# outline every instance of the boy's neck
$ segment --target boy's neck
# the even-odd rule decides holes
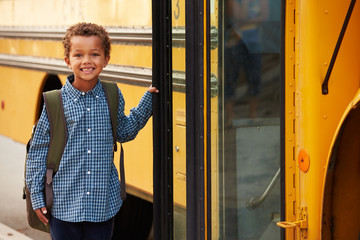
[[[73,83],[72,84],[73,87],[82,92],[87,92],[93,89],[96,85],[98,81],[98,80],[91,81],[87,81],[76,79],[76,76],[75,79]]]

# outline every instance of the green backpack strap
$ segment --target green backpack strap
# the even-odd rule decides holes
[[[101,81],[106,97],[108,105],[111,121],[112,127],[113,139],[114,151],[117,151],[116,138],[117,117],[118,109],[119,96],[118,95],[118,89],[116,84],[112,82]]]
[[[54,90],[47,92],[43,93],[44,102],[50,126],[50,140],[48,153],[47,158],[47,168],[45,178],[45,184],[44,188],[45,192],[45,199],[47,208],[49,209],[52,207],[53,201],[52,179],[54,175],[58,169],[60,162],[62,156],[66,145],[67,139],[67,131],[66,122],[64,114],[63,103],[61,94],[61,90]]]
[[[112,127],[113,137],[113,146],[115,153],[117,150],[116,136],[117,124],[118,107],[119,101],[119,91],[117,86],[116,83],[112,82],[101,81],[106,97],[109,109]],[[120,170],[121,192],[121,196],[122,200],[126,200],[126,186],[125,182],[124,163],[123,147],[120,143],[121,148],[119,164]]]

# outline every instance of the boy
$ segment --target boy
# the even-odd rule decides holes
[[[115,215],[119,210],[122,204],[118,174],[113,162],[113,137],[109,111],[104,91],[99,81],[99,75],[110,59],[110,40],[104,28],[95,24],[85,23],[79,23],[69,28],[63,40],[66,64],[73,71],[73,75],[68,76],[67,81],[61,90],[68,134],[67,143],[57,172],[53,179],[53,205],[49,219],[45,218],[46,210],[42,190],[44,186],[44,179],[46,168],[46,158],[48,150],[50,137],[49,133],[50,129],[45,107],[42,112],[28,155],[26,170],[26,183],[30,191],[33,207],[40,220],[45,224],[50,224],[50,231],[52,239],[59,240],[84,239],[88,240],[93,239],[99,240],[111,239],[113,228],[113,220]],[[117,126],[117,141],[124,142],[132,140],[145,125],[152,113],[152,94],[159,91],[154,87],[150,86],[137,107],[130,110],[129,116],[124,115],[124,99],[119,89],[119,102]]]

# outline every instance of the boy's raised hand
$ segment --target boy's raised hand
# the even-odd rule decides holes
[[[155,86],[154,88],[151,84],[148,90],[148,92],[153,93],[158,93],[159,91]]]

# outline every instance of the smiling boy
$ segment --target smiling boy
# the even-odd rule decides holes
[[[63,40],[63,44],[65,52],[65,61],[69,68],[73,70],[73,75],[68,76],[66,83],[61,90],[68,135],[67,143],[57,172],[53,179],[53,191],[54,195],[50,218],[45,218],[46,210],[42,192],[46,167],[46,158],[49,146],[50,134],[50,128],[45,106],[40,117],[28,155],[26,170],[26,183],[29,189],[34,211],[44,224],[50,224],[50,232],[53,240],[87,239],[106,240],[111,239],[113,230],[114,217],[121,207],[120,186],[117,170],[113,162],[113,137],[109,111],[104,91],[99,79],[99,75],[109,62],[111,46],[109,36],[103,27],[89,23],[79,23],[69,28]],[[152,113],[152,94],[159,91],[154,87],[150,86],[136,108],[131,109],[128,117],[124,113],[124,100],[120,90],[116,137],[118,142],[125,142],[134,139],[139,131],[145,126]]]
[[[107,64],[110,58],[110,55],[106,55],[103,47],[101,39],[97,36],[75,36],[71,38],[70,43],[71,46],[69,56],[65,56],[65,61],[69,68],[73,71],[75,76],[75,80],[72,86],[81,91],[86,92],[94,88],[97,83],[98,77],[99,75]]]

